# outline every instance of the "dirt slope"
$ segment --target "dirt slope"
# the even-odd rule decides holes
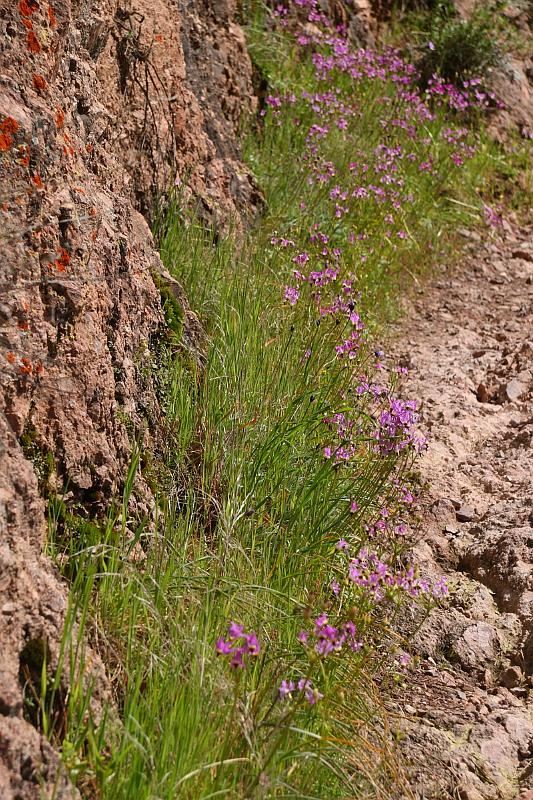
[[[477,800],[513,800],[519,796],[533,799],[533,565],[531,556],[533,545],[533,231],[517,230],[505,223],[499,234],[467,232],[469,251],[457,268],[441,270],[426,293],[419,295],[402,326],[402,341],[395,344],[396,354],[411,369],[407,392],[422,401],[424,422],[430,436],[430,448],[422,463],[422,477],[430,483],[414,557],[424,571],[447,575],[452,593],[449,606],[434,612],[415,637],[414,648],[420,659],[420,669],[413,671],[395,709],[405,716],[403,749],[410,765],[412,788],[417,798]]]

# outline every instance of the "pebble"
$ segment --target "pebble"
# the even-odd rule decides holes
[[[457,789],[460,800],[484,800],[483,795],[473,786],[466,783],[462,783]]]
[[[505,387],[505,394],[508,401],[513,402],[519,399],[525,392],[527,388],[526,386],[516,379],[512,379]]]
[[[444,532],[454,536],[458,535],[459,531],[455,526],[450,525],[446,525],[444,529]]]
[[[457,686],[456,681],[453,675],[447,671],[443,671],[440,675],[441,682],[445,685],[452,687]]]
[[[512,250],[512,256],[515,258],[519,258],[528,262],[533,263],[533,254],[531,251],[519,249]]]
[[[466,505],[459,508],[456,513],[456,518],[458,522],[470,522],[474,519],[475,513],[473,509],[469,506]]]
[[[505,687],[511,689],[515,688],[520,686],[522,682],[524,677],[522,672],[520,668],[516,666],[510,666],[503,671],[500,677],[500,683]]]

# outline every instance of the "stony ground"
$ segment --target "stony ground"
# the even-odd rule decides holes
[[[432,442],[420,468],[429,485],[414,555],[424,572],[446,574],[452,591],[449,606],[435,611],[413,638],[419,666],[409,674],[393,708],[402,718],[404,752],[408,761],[412,790],[417,800],[455,798],[463,800],[533,800],[533,476],[533,231],[517,229],[505,222],[498,232],[463,232],[468,244],[461,264],[438,273],[429,288],[416,297],[402,324],[402,340],[394,345],[395,353],[410,369],[408,394],[422,399],[424,424]]]

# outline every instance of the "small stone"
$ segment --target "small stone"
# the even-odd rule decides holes
[[[409,704],[404,707],[405,713],[411,715],[415,715],[416,713],[416,708]]]
[[[490,396],[489,391],[486,385],[482,383],[480,383],[477,388],[476,395],[478,402],[482,403],[486,403],[490,402]]]
[[[12,602],[6,602],[2,607],[2,615],[9,616],[11,616],[16,610],[16,604]]]
[[[512,257],[517,258],[533,263],[533,252],[528,250],[516,249],[512,251]]]
[[[444,685],[452,687],[456,686],[456,681],[452,674],[446,671],[440,672],[440,677],[441,681]]]
[[[446,525],[444,529],[444,532],[454,536],[458,535],[459,531],[458,528],[452,525]]]
[[[460,784],[457,788],[458,793],[458,797],[462,800],[484,800],[483,796],[475,787],[465,782]]]
[[[470,669],[479,669],[484,662],[488,666],[488,662],[493,662],[500,647],[499,633],[493,626],[483,621],[473,621],[462,633],[454,644],[453,648],[457,656],[463,665]],[[507,690],[500,687],[500,691],[507,692]]]
[[[462,523],[470,522],[474,519],[475,513],[473,509],[466,505],[459,508],[456,513],[456,518],[458,522],[464,522]]]
[[[513,402],[519,399],[525,392],[527,388],[526,386],[516,379],[512,379],[505,387],[505,394],[506,398],[509,402]]]
[[[443,522],[447,518],[453,517],[454,511],[455,513],[455,508],[451,501],[445,498],[441,498],[432,503],[431,510],[436,519],[440,518]]]
[[[501,672],[500,683],[508,689],[512,689],[521,685],[523,681],[523,674],[520,668],[516,666],[510,666]]]

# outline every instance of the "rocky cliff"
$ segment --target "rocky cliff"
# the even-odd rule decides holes
[[[235,144],[237,128],[254,107],[251,66],[232,0],[0,0],[0,243],[1,328],[0,431],[0,793],[1,798],[40,798],[40,783],[49,788],[57,782],[57,757],[24,710],[24,685],[45,657],[54,666],[66,609],[66,589],[42,551],[46,533],[45,492],[65,490],[90,511],[104,507],[107,499],[120,492],[132,454],[125,420],[139,438],[157,436],[158,405],[149,375],[153,341],[162,322],[160,298],[152,277],[163,270],[147,222],[156,199],[174,183],[184,182],[200,203],[201,213],[215,225],[253,210],[258,196]],[[61,777],[55,797],[69,797],[75,793]],[[144,510],[149,512],[149,496],[144,492]]]

